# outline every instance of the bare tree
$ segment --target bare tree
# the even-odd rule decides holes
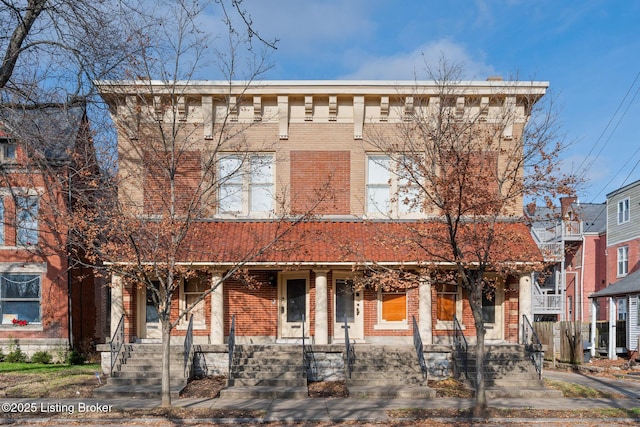
[[[564,147],[558,124],[557,115],[549,103],[539,101],[546,91],[546,86],[530,82],[496,81],[492,92],[477,93],[472,86],[460,80],[462,66],[450,65],[443,58],[437,69],[428,68],[429,83],[423,86],[417,81],[410,106],[402,113],[405,119],[391,130],[370,126],[365,139],[370,151],[384,153],[382,167],[390,169],[397,178],[398,190],[393,201],[405,212],[419,212],[423,220],[406,224],[401,241],[390,235],[383,238],[384,244],[408,246],[423,255],[424,267],[435,283],[446,283],[461,286],[468,297],[476,329],[476,412],[483,413],[487,404],[483,369],[485,350],[485,322],[483,318],[483,298],[492,299],[496,280],[533,266],[525,260],[536,260],[535,250],[526,254],[513,254],[510,249],[522,242],[522,236],[509,231],[508,223],[522,223],[524,197],[553,199],[558,194],[571,193],[576,181],[573,176],[560,174],[558,157]],[[386,282],[408,282],[405,272]],[[379,268],[375,281],[382,282],[379,276],[390,275],[389,270]],[[426,93],[425,86],[435,87],[435,91]],[[441,265],[451,265],[449,270]]]

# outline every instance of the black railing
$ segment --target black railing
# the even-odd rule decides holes
[[[462,330],[462,328],[455,315],[454,316],[453,320],[454,322],[454,345],[457,357],[454,358],[454,361],[461,359],[462,365],[462,370],[466,379],[468,379],[468,344]],[[459,372],[457,372],[455,376],[459,377]],[[458,365],[455,361],[453,365]]]
[[[124,335],[124,313],[120,318],[110,342],[111,360],[111,376],[113,373],[114,367],[122,350],[125,338]]]
[[[228,367],[229,379],[231,379],[235,347],[235,315],[232,315],[232,317],[229,335],[228,342]]]
[[[183,353],[184,357],[184,377],[188,379],[191,377],[191,372],[193,353],[193,315],[191,315],[189,319],[188,325],[185,337]]]
[[[353,367],[355,359],[355,351],[354,347],[351,343],[349,337],[349,328],[346,313],[344,319],[344,326],[345,348],[345,366],[347,378],[351,378],[351,374]]]
[[[306,335],[305,322],[305,316],[303,313],[302,320],[302,357],[303,377],[307,379],[309,367],[309,357],[308,353],[311,353],[311,350],[307,348],[305,339]]]
[[[543,355],[543,350],[541,342],[527,316],[523,314],[523,343],[533,362],[540,380],[542,377]]]
[[[418,360],[423,377],[424,380],[427,380],[428,376],[428,370],[425,359],[424,354],[424,350],[422,341],[417,322],[415,316],[413,316],[413,340],[414,346],[416,350]]]

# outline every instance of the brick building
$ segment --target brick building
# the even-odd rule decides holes
[[[177,84],[171,92],[159,81],[104,83],[99,87],[119,129],[120,180],[119,198],[141,216],[161,215],[165,181],[152,168],[153,152],[143,148],[157,140],[147,128],[161,124],[180,127],[190,148],[182,153],[180,179],[184,189],[177,197],[185,197],[211,169],[217,183],[198,223],[189,228],[190,237],[177,262],[197,272],[182,283],[175,297],[174,316],[211,287],[216,288],[193,309],[195,342],[225,344],[234,317],[237,343],[260,343],[294,342],[305,336],[317,345],[343,341],[346,321],[350,337],[358,342],[407,344],[413,341],[414,319],[425,344],[451,343],[455,317],[472,342],[476,334],[466,294],[454,283],[438,283],[425,275],[404,288],[354,287],[354,279],[367,274],[369,265],[418,274],[425,265],[449,268],[446,262],[426,258],[419,245],[437,245],[436,236],[443,231],[427,219],[439,215],[435,208],[425,205],[417,209],[402,201],[412,195],[395,172],[390,157],[366,141],[369,131],[384,132],[427,106],[440,102],[439,88],[432,83],[365,81],[268,81],[247,85],[202,81]],[[518,342],[524,314],[531,320],[531,264],[540,260],[540,253],[522,221],[522,200],[504,210],[505,222],[498,225],[499,234],[513,237],[495,255],[525,266],[521,273],[498,279],[494,297],[484,300],[488,342]],[[531,107],[546,91],[547,83],[490,81],[456,83],[451,101],[460,118],[471,112],[490,122],[504,105],[512,103],[515,113],[502,136],[508,142],[520,137]],[[115,274],[111,291],[111,330],[123,319],[126,341],[159,339],[159,324],[145,290]],[[229,269],[240,264],[248,270],[250,281],[237,274],[219,283]],[[183,336],[186,325],[178,325],[173,334]],[[311,214],[296,223],[296,215]],[[295,222],[285,234],[278,233]]]

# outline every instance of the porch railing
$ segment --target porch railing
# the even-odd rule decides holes
[[[527,316],[523,314],[523,343],[533,362],[540,380],[542,377],[543,355],[542,345],[534,329]]]
[[[455,314],[453,319],[454,323],[454,346],[457,358],[461,358],[462,364],[463,372],[466,379],[468,379],[468,344],[462,330],[462,328]],[[458,365],[455,362],[454,365]]]
[[[235,346],[235,315],[232,315],[231,324],[228,341],[228,374],[229,374],[228,378],[231,379],[233,365]]]
[[[185,337],[183,353],[184,359],[184,377],[188,379],[191,375],[192,360],[194,351],[193,342],[193,315],[191,315],[189,319],[188,325]]]
[[[345,366],[346,370],[347,378],[351,378],[352,368],[353,370],[353,365],[355,361],[355,351],[354,347],[351,343],[349,337],[349,328],[346,313],[344,319],[344,326],[345,348]]]
[[[311,365],[311,358],[313,357],[313,353],[309,345],[307,345],[306,340],[305,317],[303,313],[302,322],[302,359],[303,373],[303,377],[308,379],[308,375]]]
[[[120,318],[110,342],[111,362],[111,367],[110,372],[113,376],[113,371],[118,358],[120,355],[124,342],[124,313]]]
[[[423,377],[424,380],[427,380],[428,374],[428,369],[425,361],[423,345],[415,316],[413,316],[413,340],[414,346],[416,350],[418,360]]]

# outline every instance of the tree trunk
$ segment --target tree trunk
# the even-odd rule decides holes
[[[474,409],[474,416],[482,416],[486,413],[487,405],[484,365],[485,355],[485,332],[482,309],[482,299],[483,285],[481,280],[479,282],[474,280],[470,296],[470,305],[474,319],[476,330],[476,336],[477,342],[475,350],[476,366],[475,391],[476,395],[476,403]]]
[[[171,397],[170,370],[170,353],[171,345],[170,341],[171,337],[171,331],[170,322],[166,319],[161,319],[162,329],[162,361],[161,394],[161,403],[162,407],[172,407]]]

